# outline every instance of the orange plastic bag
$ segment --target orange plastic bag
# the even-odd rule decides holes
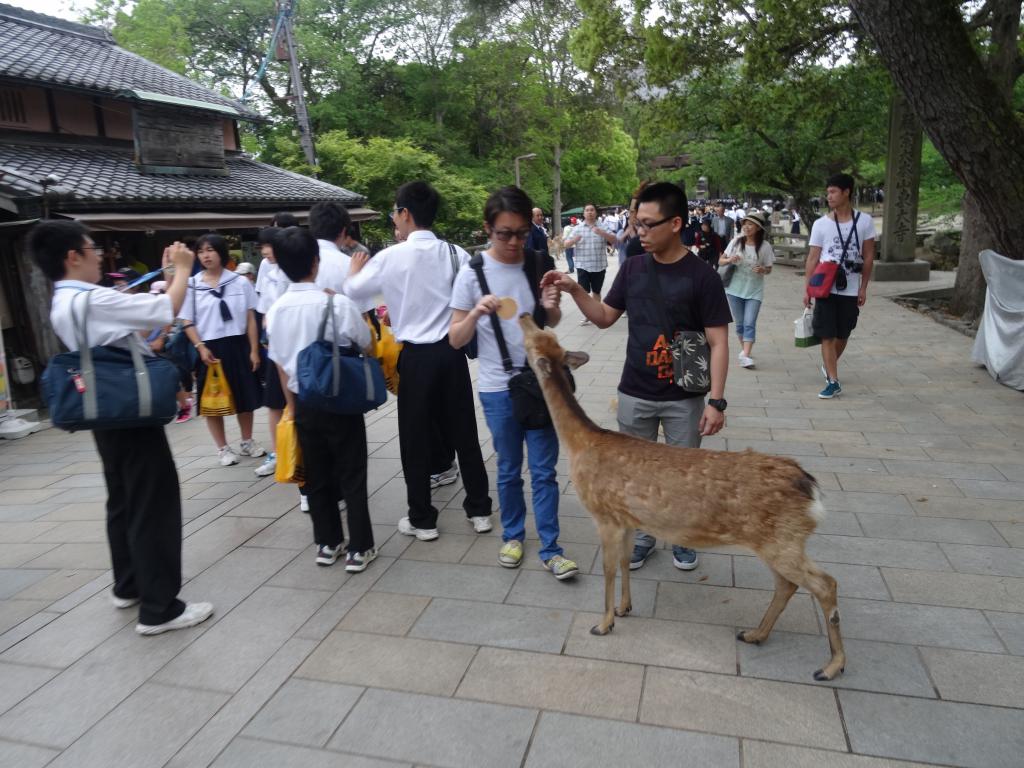
[[[234,415],[236,411],[232,393],[220,362],[216,362],[209,365],[207,370],[204,384],[200,399],[200,416],[219,416]]]
[[[372,322],[367,321],[370,326],[372,356],[378,360],[382,368],[387,389],[393,394],[397,395],[399,378],[398,369],[398,358],[403,345],[396,340],[390,327],[381,322],[378,329]]]
[[[304,481],[304,475],[301,450],[293,417],[290,410],[286,410],[276,428],[276,443],[277,463],[275,473],[275,481],[282,483],[296,483],[302,485]]]

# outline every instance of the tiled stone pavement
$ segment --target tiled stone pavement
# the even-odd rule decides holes
[[[817,609],[807,594],[796,594],[770,641],[759,648],[736,643],[733,632],[756,624],[769,601],[770,575],[757,559],[732,550],[705,552],[698,571],[678,573],[663,550],[635,575],[634,612],[603,639],[587,634],[603,602],[597,535],[561,464],[563,541],[584,572],[574,583],[559,583],[540,569],[533,540],[519,572],[497,566],[498,537],[474,535],[463,519],[459,484],[437,491],[443,537],[435,543],[410,542],[393,531],[404,510],[393,401],[369,417],[371,508],[382,557],[360,576],[314,566],[309,522],[296,508],[296,491],[253,476],[254,462],[220,469],[202,423],[168,427],[179,464],[185,507],[185,597],[215,602],[215,619],[195,629],[144,639],[133,634],[133,616],[109,607],[102,478],[89,435],[46,431],[0,448],[0,766],[391,766],[700,765],[729,768],[891,768],[925,764],[1005,768],[1024,765],[1024,399],[969,363],[969,340],[879,296],[900,286],[876,286],[843,366],[844,396],[833,402],[818,401],[817,351],[792,347],[800,279],[784,269],[770,277],[755,370],[730,369],[728,428],[706,447],[771,451],[796,457],[825,487],[830,514],[809,545],[813,555],[838,578],[850,662],[845,675],[830,685],[810,680],[828,652]],[[604,425],[615,426],[610,406],[621,365],[625,329],[580,328],[570,307],[561,334],[566,346],[587,349],[593,359],[577,376],[583,407]],[[482,418],[479,432],[493,473],[494,461]]]

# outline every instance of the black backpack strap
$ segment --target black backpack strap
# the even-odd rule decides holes
[[[489,317],[502,360],[503,369],[507,372],[512,372],[514,368],[500,324],[500,320],[496,313],[490,313]],[[481,253],[476,253],[470,260],[469,265],[476,275],[483,296],[491,293],[483,269],[483,258]]]
[[[655,273],[653,256],[649,252],[645,257],[648,276],[648,283],[649,289],[659,313],[663,328],[666,329],[666,342],[671,344],[675,336],[674,327],[669,319],[664,298],[660,284]]]
[[[547,312],[541,303],[540,280],[542,276],[548,269],[549,265],[544,263],[545,253],[527,248],[524,251],[524,261],[523,266],[535,303],[533,318],[538,327],[542,328],[547,325]],[[553,260],[547,255],[547,260],[551,262],[550,269],[554,269]]]

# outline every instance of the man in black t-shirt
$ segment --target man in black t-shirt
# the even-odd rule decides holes
[[[546,274],[543,283],[555,285],[571,295],[583,313],[596,327],[607,328],[628,312],[628,336],[626,358],[618,389],[618,424],[621,432],[655,441],[660,427],[664,429],[667,444],[699,448],[702,437],[716,434],[724,426],[726,402],[723,397],[728,364],[728,325],[732,319],[723,286],[716,271],[679,242],[687,211],[685,192],[672,183],[651,184],[640,194],[636,228],[646,252],[652,255],[627,259],[603,302],[587,293],[567,275],[556,271]],[[670,343],[676,331],[704,331],[711,349],[710,398],[685,391],[674,383]],[[655,538],[638,530],[630,569],[640,568],[655,549]],[[681,546],[673,546],[674,565],[684,571],[697,568],[697,552]],[[667,330],[648,278],[648,268],[654,268],[672,328]]]

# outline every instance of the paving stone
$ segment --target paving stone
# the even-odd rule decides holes
[[[486,567],[399,560],[392,565],[385,574],[374,586],[375,590],[427,596],[482,600],[493,602],[502,602],[516,578],[516,573],[498,566]]]
[[[271,483],[268,487],[254,495],[231,510],[228,514],[233,516],[279,518],[291,510],[297,508],[299,501],[299,494],[296,486],[282,483]]]
[[[957,608],[839,597],[843,637],[909,644],[916,644],[972,650],[998,652],[1002,650],[1001,644],[981,611]]]
[[[325,600],[324,592],[295,590],[273,587],[261,587],[218,622],[155,677],[158,682],[181,685],[191,680],[204,689],[234,693],[290,638]]]
[[[209,765],[252,718],[260,708],[279,688],[314,647],[315,642],[293,638],[289,641],[206,723],[167,764],[165,768],[189,768]],[[278,764],[270,763],[267,768],[277,768]]]
[[[0,568],[17,568],[39,557],[50,550],[54,549],[55,545],[44,543],[25,542],[23,543],[0,543]],[[48,567],[34,565],[31,567]]]
[[[952,479],[989,480],[1003,480],[1003,476],[991,465],[973,462],[959,463],[954,462],[885,460],[885,466],[892,474],[905,476],[936,477]]]
[[[738,743],[733,738],[686,732],[663,728],[556,713],[546,712],[541,715],[524,768],[546,768],[556,755],[558,764],[569,766],[662,766],[680,764],[706,765],[718,768],[739,768]]]
[[[338,629],[354,631],[402,636],[408,633],[432,599],[426,597],[379,592],[366,592],[338,625]],[[455,639],[418,633],[417,636],[433,639]]]
[[[480,538],[491,540],[493,548],[501,547],[498,538],[494,535],[483,537],[475,535],[463,535],[447,533],[434,542],[424,542],[413,539],[404,551],[402,557],[406,559],[443,563],[456,563],[460,562],[471,546]]]
[[[883,515],[862,514],[858,516],[866,536],[876,538],[999,546],[1004,546],[1005,542],[993,526],[986,521]]]
[[[999,654],[978,653],[932,648],[921,648],[921,654],[927,664],[940,695],[943,699],[1024,709],[1024,658]]]
[[[314,545],[307,545],[295,555],[291,549],[287,551],[294,556],[288,564],[267,581],[267,585],[299,589],[315,589],[333,593],[354,576],[344,570],[344,556],[332,567],[319,566],[315,561],[316,551]],[[375,568],[375,563],[368,567]]]
[[[681,571],[674,566],[671,548],[665,544],[654,551],[643,567],[630,573],[631,583],[637,579],[697,583],[728,587],[733,585],[732,556],[699,551],[698,567],[691,571]],[[603,575],[603,551],[599,548],[593,571],[595,575]]]
[[[177,751],[227,699],[226,695],[147,683],[122,703],[110,714],[59,756],[51,765],[62,766],[109,768],[138,768],[163,766]]]
[[[49,763],[58,755],[58,751],[36,746],[21,744],[0,740],[0,765],[22,768],[41,768]]]
[[[5,712],[20,701],[35,691],[57,674],[58,670],[41,667],[30,666],[0,662],[0,677],[3,681],[3,686],[0,686],[0,713]]]
[[[908,501],[906,497],[900,494],[848,491],[826,491],[823,495],[823,502],[827,510],[870,513],[910,515],[914,514],[914,509]],[[942,498],[942,501],[955,501]]]
[[[344,750],[354,744],[362,745],[361,752],[381,757],[448,768],[477,768],[485,764],[489,768],[520,768],[537,716],[536,710],[378,690],[368,690],[330,742],[329,748]]]
[[[401,638],[344,631],[339,630],[331,633],[309,657],[296,673],[298,677],[353,685],[370,686],[451,696],[477,650],[472,646],[409,638]]]
[[[515,649],[554,653],[561,652],[573,615],[568,611],[436,598],[431,602],[410,632],[413,637]],[[346,618],[344,624],[349,622],[358,606]],[[360,629],[353,624],[352,629]]]
[[[51,540],[47,539],[36,539],[55,527],[59,523],[42,521],[20,521],[16,522],[0,522],[0,543],[24,543],[36,540],[43,542]]]
[[[841,721],[832,690],[826,688],[695,672],[651,668],[647,674],[639,718],[640,722],[743,737],[756,738],[834,749],[845,749],[846,743]]]
[[[213,602],[215,609],[214,615],[208,622],[217,622],[283,567],[292,557],[292,553],[285,550],[270,550],[247,547],[242,547],[233,551],[199,575],[186,583],[179,596],[184,600]]]
[[[846,672],[832,681],[817,683],[821,685],[932,698],[935,694],[926,670],[913,646],[843,638],[847,659]],[[824,638],[775,631],[767,642],[758,646],[738,642],[740,673],[742,676],[811,684],[813,672],[823,666],[830,658],[829,647]]]
[[[1015,548],[975,546],[959,544],[942,544],[942,548],[952,563],[955,570],[962,573],[972,573],[999,576],[1024,577],[1024,554]]]
[[[506,602],[521,605],[572,610],[604,611],[604,577],[581,574],[570,580],[559,582],[548,572],[520,571]],[[653,616],[657,584],[649,580],[631,579],[631,596],[634,616]],[[619,599],[621,582],[618,576],[616,582],[616,605]]]
[[[1005,541],[1013,547],[1020,548],[1024,548],[1024,523],[1020,522],[998,522],[993,524],[993,527],[997,529]]]
[[[814,560],[822,562],[913,568],[928,570],[941,570],[947,562],[938,544],[930,542],[905,541],[876,538],[814,534],[807,540],[807,554]]]
[[[240,738],[233,741],[217,759],[211,768],[401,768],[409,763],[399,763],[360,756],[290,745],[257,740],[248,738]]]
[[[877,473],[879,474],[837,474],[842,489],[851,491],[903,493],[910,495],[944,496],[959,497],[964,494],[954,481],[942,478],[900,476]]]
[[[253,737],[317,747],[323,747],[358,700],[364,689],[356,687],[311,680],[292,679],[286,682],[242,732]]]
[[[919,516],[985,520],[996,521],[1024,522],[1024,506],[1018,502],[1009,500],[936,498],[922,497],[912,499],[913,506]]]
[[[0,569],[0,599],[6,599],[18,594],[54,573],[54,570],[23,568],[25,569]]]
[[[476,538],[461,560],[462,564],[489,566],[497,565],[499,551],[502,545],[499,538],[489,536]],[[576,561],[583,573],[589,573],[599,546],[592,544],[569,543],[565,549],[565,556]],[[535,538],[527,538],[524,543],[524,554],[519,570],[545,571],[544,565],[539,557],[540,542]],[[404,541],[408,541],[408,537],[401,537]]]
[[[771,593],[759,590],[715,587],[700,585],[662,583],[658,585],[656,618],[724,625],[735,628],[752,628],[758,626],[771,600]],[[790,601],[778,620],[777,628],[784,631],[802,632],[816,635],[820,632],[817,617],[819,610],[810,595],[796,594]]]
[[[313,552],[315,547],[312,525],[309,515],[294,510],[280,517],[246,542],[247,546],[278,548]]]
[[[831,563],[818,563],[819,567],[837,580],[839,593],[844,596],[861,597],[871,599],[886,600],[891,599],[878,567]],[[774,590],[774,579],[768,567],[758,558],[736,556],[734,560],[734,572],[737,587],[767,590]],[[801,587],[800,592],[806,593],[805,589]]]
[[[578,613],[575,617],[564,652],[568,655],[631,663],[650,664],[666,667],[733,674],[736,669],[735,633],[732,628],[694,623],[648,619],[635,617],[617,618],[614,630],[606,636],[593,636],[589,631],[601,618],[600,614]]]
[[[45,552],[32,560],[27,564],[33,568],[72,569],[80,568],[105,570],[111,567],[110,560],[109,545],[105,542],[92,542],[90,543],[68,543],[55,545],[51,543],[38,545],[49,549]]]
[[[1024,656],[1024,616],[1020,613],[1008,613],[996,611],[985,611],[985,614],[1007,647],[1010,653],[1017,655]]]
[[[850,691],[841,691],[839,695],[851,744],[854,751],[866,754],[975,768],[1019,768],[1021,755],[1024,750],[1024,712],[978,705],[943,702]]]
[[[924,571],[912,571],[884,568],[883,573],[895,599],[902,602],[942,605],[956,607],[1024,612],[1024,579],[956,573],[936,573]]]
[[[481,648],[458,688],[456,696],[513,705],[531,705],[546,709],[618,719],[635,720],[643,683],[643,666],[492,648]]]
[[[821,768],[825,766],[829,768],[931,768],[924,764],[855,755],[751,740],[743,740],[744,768]]]
[[[182,570],[185,578],[198,574],[218,561],[230,552],[236,549],[268,525],[267,519],[222,516],[184,539],[182,543]]]
[[[339,590],[332,595],[296,633],[297,637],[319,641],[332,632],[346,615],[371,588],[375,582],[395,561],[389,558],[378,558],[371,569],[363,573],[360,578],[348,580]]]
[[[1024,501],[1024,482],[973,480],[958,480],[954,482],[966,496],[974,498]]]

